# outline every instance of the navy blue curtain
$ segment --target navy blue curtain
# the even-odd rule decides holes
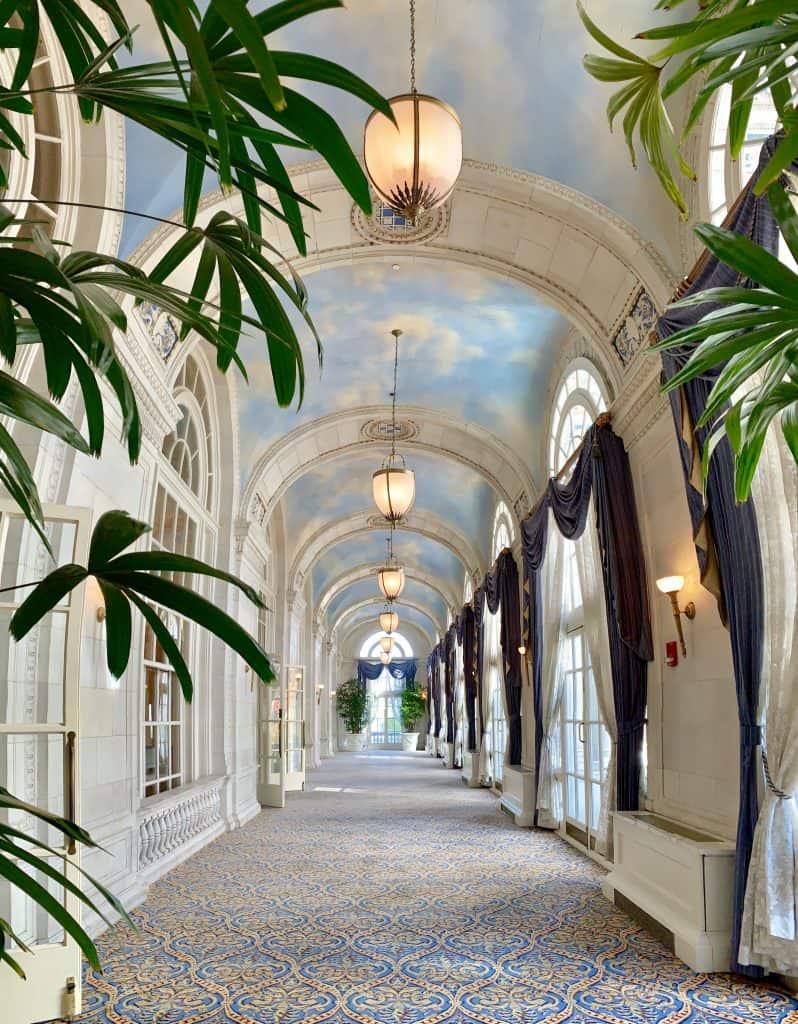
[[[758,978],[764,973],[760,967],[738,964],[737,955],[753,836],[759,811],[757,789],[759,771],[756,750],[761,742],[758,713],[763,637],[763,583],[760,544],[753,502],[735,503],[733,455],[725,439],[718,445],[710,463],[705,499],[700,489],[700,459],[709,429],[695,427],[705,408],[707,399],[721,367],[716,367],[700,378],[684,385],[670,397],[685,478],[685,487],[702,581],[716,596],[721,617],[729,630],[734,669],[740,731],[739,807],[736,850],[731,970]],[[749,187],[728,228],[747,237],[774,254],[778,254],[779,230],[766,195],[758,198]],[[686,295],[709,288],[750,285],[730,268],[710,256]],[[687,309],[669,309],[657,324],[657,335],[663,340],[713,310],[709,304]],[[662,353],[663,379],[668,380],[682,367],[695,349],[692,345]],[[764,143],[754,181],[775,150],[778,141],[774,135]]]
[[[388,665],[384,665],[380,659],[358,659],[358,683],[364,689],[368,680],[376,680],[386,669],[395,680],[404,679],[406,685],[413,686],[416,675],[416,659],[393,659]]]
[[[477,695],[476,634],[474,609],[467,604],[463,609],[458,623],[459,633],[463,650],[464,685],[467,727],[467,751],[476,751],[476,723],[475,704]]]
[[[454,623],[446,633],[442,647],[444,666],[444,687],[447,719],[446,742],[453,745],[455,737],[455,662],[456,628]]]
[[[535,713],[535,762],[537,778],[543,741],[542,720],[542,621],[540,574],[546,550],[549,510],[560,532],[568,539],[577,540],[585,529],[591,494],[593,494],[601,553],[618,738],[617,759],[617,809],[635,811],[638,807],[642,748],[647,697],[647,663],[653,656],[646,578],[630,466],[622,443],[604,418],[587,432],[570,478],[563,484],[551,478],[539,503],[521,525],[524,568],[524,643],[530,652]]]
[[[476,676],[476,694],[480,728],[480,737],[484,735],[485,729],[483,699],[484,673],[483,655],[484,651],[484,617],[485,599],[484,584],[475,590],[472,602],[474,615],[475,645],[474,661]]]

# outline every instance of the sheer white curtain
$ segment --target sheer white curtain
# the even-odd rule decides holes
[[[541,693],[543,739],[537,788],[538,825],[543,828],[558,829],[562,816],[562,783],[559,777],[560,763],[560,704],[562,696],[563,678],[559,654],[562,637],[564,606],[563,595],[564,559],[565,543],[549,511],[547,544],[540,575],[540,595],[542,614],[542,635],[543,639]]]
[[[599,852],[606,855],[609,849],[609,811],[615,808],[617,732],[614,703],[608,629],[600,547],[596,524],[594,503],[591,497],[585,530],[574,546],[583,599],[584,629],[590,657],[600,712],[611,741],[610,756],[601,788],[602,795],[599,822],[596,834],[596,846]]]
[[[489,785],[492,781],[492,737],[493,703],[492,699],[493,685],[493,657],[492,653],[493,637],[493,623],[491,614],[485,606],[483,614],[483,634],[482,652],[483,682],[481,695],[484,727],[484,731],[481,738],[479,769],[479,777],[481,785]]]
[[[757,512],[763,565],[765,600],[762,699],[763,744],[770,777],[760,808],[749,871],[739,953],[740,963],[761,965],[769,970],[792,974],[798,973],[798,728],[798,514],[798,470],[779,431],[772,429],[768,435],[752,491]]]

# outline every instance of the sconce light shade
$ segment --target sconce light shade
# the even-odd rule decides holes
[[[390,636],[385,636],[380,639],[380,645],[384,653],[388,653],[392,651],[393,645],[393,638]]]
[[[399,621],[398,613],[390,611],[381,613],[379,617],[380,628],[387,633],[392,633],[398,629]]]
[[[664,594],[677,593],[684,587],[684,577],[680,575],[674,575],[656,579],[656,587]]]
[[[392,600],[400,596],[404,588],[404,570],[401,566],[387,565],[378,570],[378,580],[381,591],[386,598]]]
[[[405,468],[389,464],[373,473],[373,495],[376,506],[382,515],[391,522],[398,522],[405,516],[412,506],[415,498],[415,484],[414,471]]]

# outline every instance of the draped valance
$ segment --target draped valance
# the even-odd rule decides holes
[[[521,524],[524,577],[524,644],[530,652],[535,713],[535,764],[538,773],[543,741],[542,674],[543,638],[540,575],[545,555],[550,512],[561,534],[572,541],[579,538],[584,530],[592,496],[601,553],[618,740],[617,761],[617,809],[636,810],[638,806],[641,760],[647,697],[647,663],[653,655],[646,577],[630,467],[622,441],[615,434],[605,416],[587,431],[570,477],[564,483],[552,478],[533,512]]]
[[[368,680],[377,680],[383,671],[387,671],[396,680],[405,680],[406,685],[413,685],[416,675],[416,659],[393,659],[388,665],[384,665],[380,659],[358,659],[358,682],[364,689]]]

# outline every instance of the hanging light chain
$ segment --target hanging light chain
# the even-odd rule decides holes
[[[395,349],[394,370],[392,400],[392,436],[391,463],[393,464],[396,454],[396,447],[395,443],[396,433],[396,408],[397,392],[398,370],[398,344],[402,331],[398,329],[394,329],[392,333],[395,339]]]
[[[410,0],[410,79],[411,93],[415,93],[416,89],[416,69],[415,60],[416,56],[415,52],[416,48],[415,31],[415,0]]]

